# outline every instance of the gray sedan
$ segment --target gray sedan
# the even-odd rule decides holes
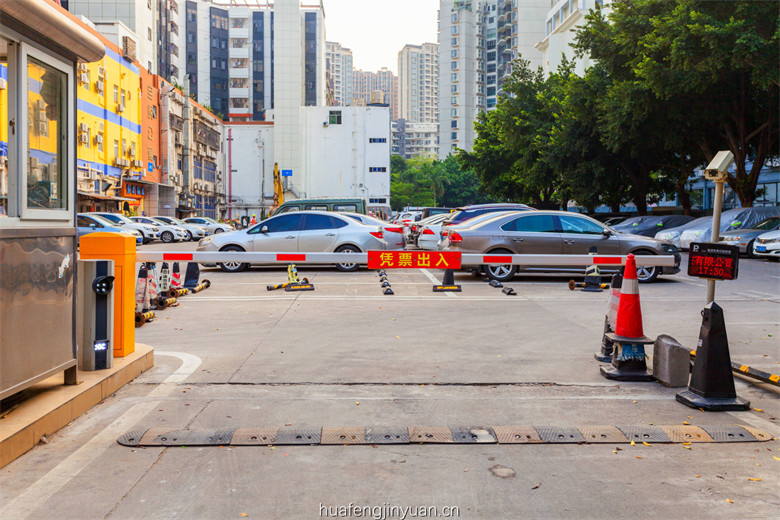
[[[758,236],[770,231],[774,231],[780,229],[780,217],[771,217],[747,229],[720,232],[720,241],[725,243],[739,247],[740,253],[749,255],[751,257],[755,257],[753,245],[755,240]]]
[[[347,216],[343,216],[333,212],[313,211],[302,211],[280,214],[269,218],[248,229],[217,234],[203,239],[199,242],[197,252],[226,251],[271,252],[364,252],[370,250],[387,250],[387,244],[383,239],[383,232],[380,226],[365,225]],[[228,272],[240,272],[248,267],[250,263],[232,262],[219,263],[221,269]],[[342,263],[335,266],[341,271],[356,271],[359,265],[353,263]]]
[[[184,219],[184,223],[193,224],[204,227],[210,234],[214,234],[232,231],[236,229],[229,225],[221,223],[211,218],[205,217],[191,217]]]
[[[679,272],[680,254],[675,246],[655,239],[636,235],[620,234],[592,218],[571,212],[551,211],[531,211],[509,214],[454,231],[449,231],[445,241],[445,250],[456,250],[465,253],[488,254],[588,254],[591,248],[595,247],[598,253],[606,255],[624,255],[630,253],[638,255],[675,255],[675,267],[639,266],[637,272],[640,283],[654,281],[659,274],[674,274]],[[479,268],[494,280],[509,282],[520,266],[504,265],[484,265]],[[528,271],[583,271],[583,268],[564,268],[547,266],[524,267]]]
[[[204,227],[200,225],[187,223],[179,219],[168,216],[155,216],[155,220],[161,221],[168,225],[177,226],[186,230],[188,234],[189,239],[193,241],[197,241],[209,235],[209,234]]]

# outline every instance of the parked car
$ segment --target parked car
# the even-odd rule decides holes
[[[694,220],[694,217],[683,215],[665,215],[661,216],[640,216],[628,218],[617,224],[610,224],[608,219],[604,224],[619,232],[639,235],[651,237],[655,237],[656,234],[664,229],[672,229],[686,224]]]
[[[422,210],[422,220],[426,219],[434,215],[445,214],[449,214],[453,212],[455,208],[437,207],[427,207]]]
[[[383,230],[383,237],[387,245],[387,250],[398,250],[405,249],[406,245],[404,235],[404,227],[386,222],[371,216],[357,213],[341,213],[364,224],[375,226],[381,226]]]
[[[485,213],[451,226],[444,227],[445,222],[442,222],[440,229],[437,245],[437,249],[441,250],[446,247],[447,233],[451,230],[456,231],[462,228],[470,227],[483,222],[504,216],[510,213],[520,213],[517,211],[500,211],[496,212],[491,212]]]
[[[221,223],[213,219],[206,217],[192,217],[183,219],[185,223],[198,225],[203,227],[207,230],[209,234],[215,234],[225,232],[233,231],[236,229],[229,225]]]
[[[778,217],[771,217],[749,228],[738,230],[732,230],[720,233],[720,241],[730,245],[738,246],[741,254],[754,257],[754,242],[759,236],[771,231],[780,230],[780,216]]]
[[[524,204],[514,203],[498,203],[494,204],[486,204],[474,205],[456,208],[456,210],[450,214],[449,218],[443,222],[443,228],[449,227],[481,215],[487,213],[505,211],[524,211],[533,210],[535,209]]]
[[[299,252],[362,252],[370,250],[387,250],[387,244],[383,238],[382,226],[374,225],[367,225],[335,212],[303,211],[275,215],[247,229],[214,235],[200,240],[197,251]],[[221,269],[228,272],[238,272],[246,269],[250,263],[232,262],[218,263]],[[335,266],[341,271],[356,271],[359,265],[353,263],[340,263]]]
[[[708,217],[704,216],[696,219],[688,223],[678,227],[661,231],[656,233],[654,238],[672,243],[679,248],[680,246],[680,239],[682,234],[686,229],[697,226],[707,222],[711,223],[712,217]]]
[[[164,222],[165,224],[178,226],[188,231],[189,240],[196,241],[210,234],[204,226],[195,224],[187,223],[177,218],[166,216],[155,216],[154,219]]]
[[[755,240],[753,244],[753,254],[758,257],[762,258],[765,257],[772,261],[776,261],[780,260],[780,230],[775,230],[759,235]]]
[[[436,250],[442,223],[448,216],[448,213],[441,213],[426,218],[417,223],[412,225],[410,229],[410,242],[423,249],[432,250]]]
[[[79,238],[87,234],[98,232],[105,232],[124,233],[132,235],[136,240],[137,244],[143,242],[143,235],[139,231],[118,226],[110,221],[92,213],[79,213],[77,216],[77,232]]]
[[[361,198],[323,198],[321,199],[299,199],[287,201],[282,204],[270,214],[271,216],[294,211],[300,211],[311,210],[335,212],[349,212],[367,214],[366,201]]]
[[[757,208],[737,208],[726,211],[721,214],[720,232],[747,229],[771,216],[780,216],[780,207],[759,207]],[[712,217],[709,217],[708,221],[695,226],[688,227],[680,234],[680,249],[687,250],[692,242],[706,242],[711,240],[712,228]]]
[[[142,233],[143,237],[142,243],[146,244],[154,240],[159,238],[159,230],[156,226],[147,224],[142,224],[135,222],[124,215],[116,213],[100,212],[93,213],[102,217],[123,228],[136,230]]]
[[[587,254],[594,245],[600,254],[609,255],[675,255],[675,267],[638,266],[637,273],[640,282],[652,282],[660,274],[674,274],[680,271],[680,254],[675,246],[652,238],[618,233],[592,218],[576,213],[557,211],[535,211],[509,214],[454,231],[448,231],[446,250],[460,251],[464,253],[489,254]],[[519,269],[527,271],[570,271],[585,272],[583,267],[538,266],[530,267],[507,265],[482,265],[477,267],[489,277],[499,281],[509,281]],[[611,269],[603,268],[602,272],[606,274]]]
[[[137,223],[145,224],[159,228],[160,240],[165,243],[171,243],[177,241],[182,241],[189,240],[189,235],[186,229],[176,226],[167,224],[167,223],[148,217],[141,216],[131,217],[131,220]]]
[[[626,221],[627,220],[633,217],[627,216],[608,216],[602,217],[598,215],[592,215],[593,218],[602,222],[608,226],[615,226]]]

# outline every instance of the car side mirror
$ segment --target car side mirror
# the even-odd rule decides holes
[[[612,231],[608,229],[604,229],[602,233],[603,236],[608,237],[613,235],[613,233]]]
[[[92,223],[88,225],[90,226],[89,227],[93,229],[97,228],[96,227],[96,224]]]
[[[261,227],[260,232],[261,233],[268,233],[268,227],[265,225]]]

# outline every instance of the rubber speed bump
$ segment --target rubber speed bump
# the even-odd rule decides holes
[[[119,444],[130,447],[165,447],[208,446],[331,445],[424,444],[483,444],[487,443],[508,444],[624,444],[632,441],[662,444],[685,443],[762,442],[773,440],[771,435],[757,428],[741,425],[699,426],[689,425],[635,426],[586,425],[577,427],[571,426],[401,426],[272,428],[202,429],[197,430],[158,428],[131,431],[116,439]]]

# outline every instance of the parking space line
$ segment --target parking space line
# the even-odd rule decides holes
[[[420,269],[421,272],[430,280],[433,285],[439,285],[442,283],[434,277],[432,273],[431,273],[426,269]],[[457,298],[456,294],[448,291],[449,292],[445,292],[446,296],[452,298]]]

